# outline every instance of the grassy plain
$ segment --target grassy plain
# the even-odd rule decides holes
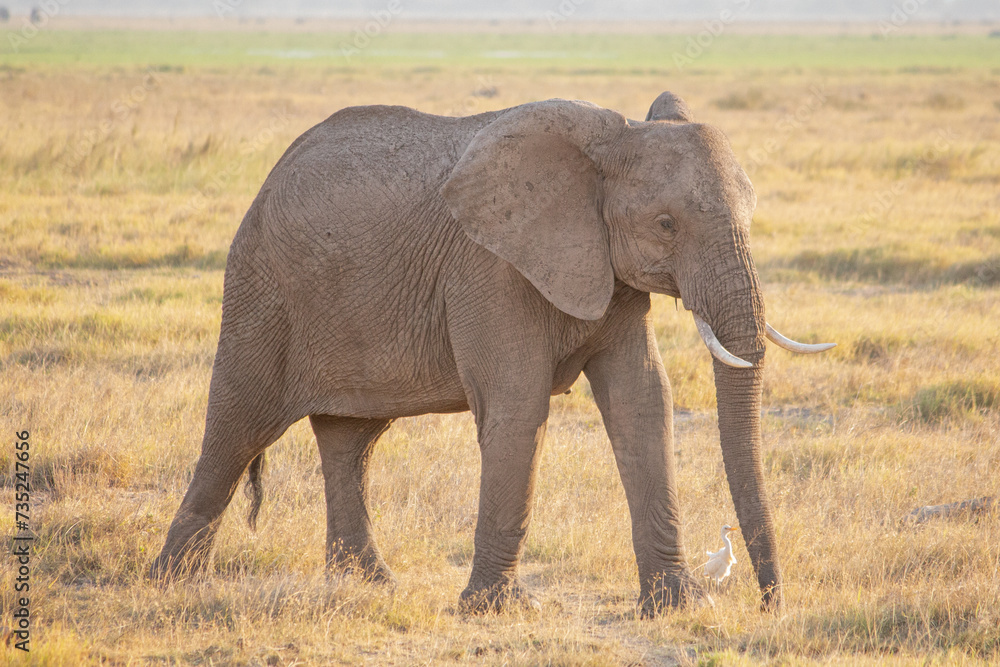
[[[254,32],[117,32],[49,30],[0,57],[0,408],[8,438],[0,453],[0,533],[12,535],[12,432],[31,430],[34,531],[31,655],[0,647],[0,659],[18,664],[741,664],[995,663],[1000,657],[1000,517],[995,513],[911,526],[901,519],[915,507],[999,494],[1000,448],[1000,41],[981,35],[722,35],[691,63],[675,66],[687,36],[381,34],[355,58],[338,52],[350,35]],[[342,106],[394,102],[441,114],[466,114],[551,97],[586,99],[639,119],[664,88],[682,94],[700,119],[725,130],[760,195],[752,236],[772,323],[799,339],[840,343],[827,355],[797,358],[773,348],[768,359],[764,456],[785,568],[787,607],[778,615],[761,615],[745,548],[737,543],[738,564],[711,607],[641,622],[633,609],[637,586],[625,501],[601,421],[582,380],[571,395],[554,398],[523,571],[545,606],[543,614],[469,618],[455,609],[471,563],[479,460],[469,414],[402,419],[384,436],[374,457],[372,505],[380,544],[401,582],[395,595],[323,577],[322,477],[308,424],[298,423],[271,449],[265,509],[255,535],[243,524],[244,500],[237,498],[223,525],[211,576],[159,589],[144,578],[197,460],[219,318],[225,253],[241,217],[271,165],[296,136]],[[654,299],[656,329],[677,402],[678,475],[691,565],[717,546],[719,525],[734,519],[717,444],[710,362],[690,320],[667,299]],[[12,569],[0,569],[0,625],[8,625],[14,601]]]

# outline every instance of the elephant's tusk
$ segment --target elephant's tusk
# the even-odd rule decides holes
[[[724,364],[737,368],[750,368],[754,365],[734,355],[724,348],[712,330],[709,324],[702,319],[699,315],[693,313],[694,320],[699,333],[707,347],[714,357]]]
[[[836,343],[806,344],[791,340],[781,334],[768,324],[766,326],[766,337],[778,346],[795,353],[808,354],[823,352],[836,346]]]

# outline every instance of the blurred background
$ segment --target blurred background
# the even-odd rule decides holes
[[[666,2],[654,0],[632,0],[628,2],[609,0],[563,0],[562,5],[576,7],[575,20],[628,21],[686,21],[716,18],[725,9],[739,9],[743,21],[877,21],[892,14],[894,10],[907,11],[925,21],[1000,21],[1000,6],[993,0],[744,0],[736,2],[723,0]],[[560,1],[510,0],[502,2],[482,0],[399,0],[409,16],[416,19],[543,20],[546,11],[559,11]],[[371,11],[383,9],[386,3],[375,0],[341,0],[333,3],[320,0],[221,0],[239,17],[338,18],[365,16]],[[60,12],[69,15],[151,17],[171,18],[213,15],[217,4],[209,0],[174,0],[168,3],[147,0],[51,0],[60,5]],[[3,4],[16,14],[28,14],[33,7],[45,8],[46,3],[28,0],[9,0]]]
[[[0,653],[0,663],[59,665],[543,664],[588,665],[805,664],[1000,664],[1000,387],[1000,3],[982,0],[631,2],[584,0],[497,2],[410,0],[347,2],[0,0],[11,16],[0,23],[0,424],[31,435],[32,654]],[[246,210],[275,161],[297,136],[345,106],[385,103],[458,117],[554,97],[584,99],[639,119],[664,89],[685,98],[697,119],[722,129],[759,195],[750,238],[771,324],[797,340],[840,344],[824,355],[794,356],[772,347],[767,355],[762,453],[784,566],[786,609],[764,616],[742,537],[733,540],[737,564],[709,606],[643,622],[634,613],[638,586],[627,507],[603,424],[584,378],[570,394],[553,397],[522,574],[544,605],[543,614],[468,618],[455,609],[471,563],[479,477],[475,427],[468,413],[397,420],[372,455],[371,511],[377,539],[400,584],[395,594],[324,575],[325,507],[316,444],[307,423],[295,424],[270,450],[258,532],[248,530],[241,493],[223,520],[209,576],[161,588],[146,576],[197,462],[219,325],[227,250]],[[673,389],[677,475],[689,564],[698,567],[735,517],[719,449],[711,361],[687,312],[654,295],[651,320]],[[0,534],[14,534],[14,449],[0,445]],[[15,605],[14,568],[0,567],[0,639]],[[916,509],[980,500],[961,511],[913,514]]]

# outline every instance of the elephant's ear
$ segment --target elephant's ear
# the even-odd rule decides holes
[[[662,120],[678,122],[693,122],[693,115],[686,102],[676,95],[667,90],[659,95],[652,104],[646,117],[646,121],[657,121]]]
[[[557,308],[575,317],[591,320],[601,318],[610,300],[614,282],[607,230],[601,213],[599,171],[591,156],[612,136],[626,127],[626,119],[617,113],[580,102],[552,100],[518,106],[504,113],[474,137],[441,190],[449,209],[469,237],[513,265]]]

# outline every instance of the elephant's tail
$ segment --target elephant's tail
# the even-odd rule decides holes
[[[263,487],[261,477],[264,469],[265,459],[265,455],[262,451],[250,462],[247,472],[247,479],[244,491],[247,497],[250,501],[250,506],[247,516],[247,520],[248,524],[252,530],[256,530],[256,525],[263,498]]]

